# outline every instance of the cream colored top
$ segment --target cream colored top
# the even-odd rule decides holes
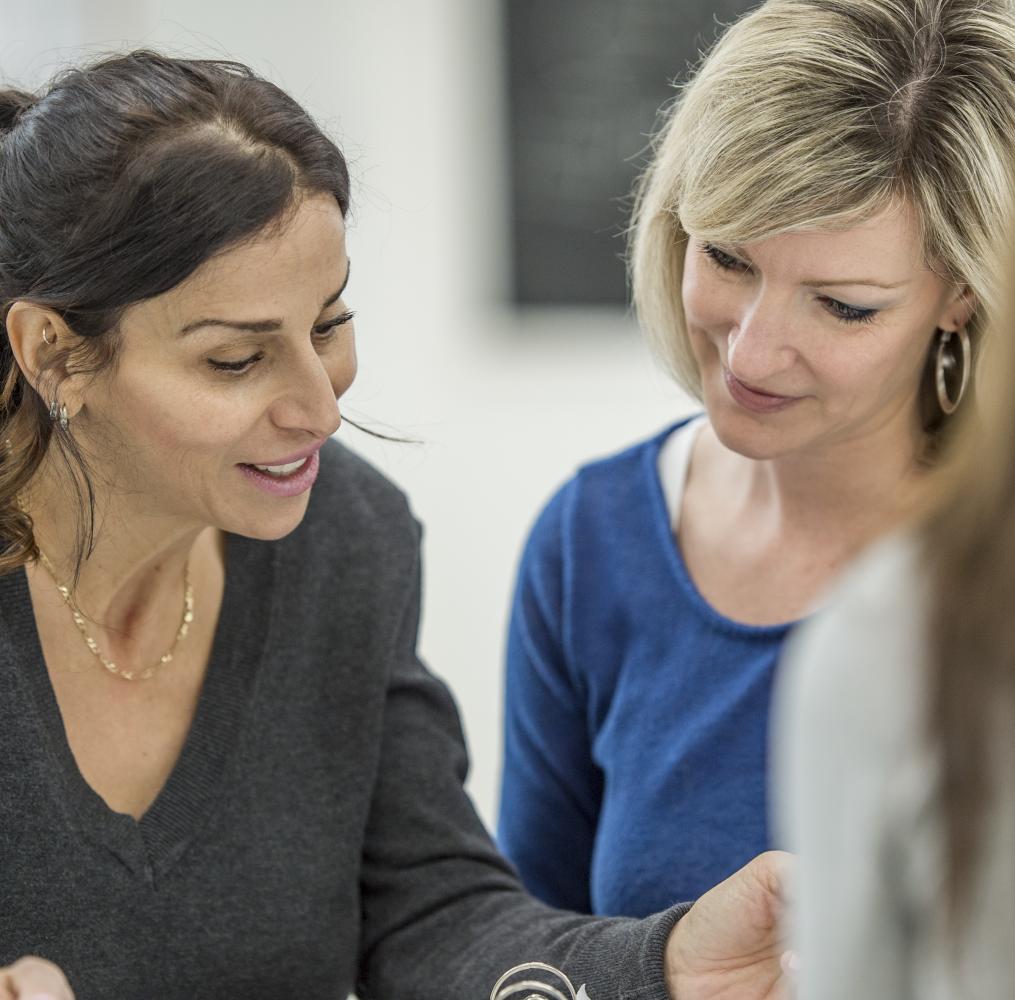
[[[1015,996],[1015,774],[1009,766],[989,819],[982,866],[975,880],[970,924],[954,951],[944,925],[942,903],[943,843],[935,753],[923,736],[926,594],[915,539],[898,535],[877,546],[851,571],[826,610],[791,638],[783,662],[774,715],[775,821],[787,849],[800,852],[794,881],[793,934],[801,959],[798,1000],[995,1000]],[[997,727],[1009,743],[1014,728]]]

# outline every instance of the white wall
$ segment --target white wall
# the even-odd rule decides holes
[[[498,305],[506,281],[507,241],[498,0],[160,0],[36,0],[0,0],[0,72],[33,84],[80,53],[133,44],[157,45],[179,54],[230,56],[249,62],[302,100],[337,137],[351,160],[355,205],[349,245],[354,267],[348,300],[358,312],[361,375],[347,398],[346,412],[424,440],[423,446],[385,445],[343,428],[342,438],[373,459],[407,490],[426,527],[423,651],[431,666],[451,683],[462,708],[474,761],[471,789],[486,820],[494,821],[499,764],[502,648],[514,567],[528,526],[542,501],[578,463],[637,438],[689,410],[691,404],[655,369],[630,320],[620,313],[560,311],[521,317]]]

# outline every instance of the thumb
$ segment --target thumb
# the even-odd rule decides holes
[[[26,956],[6,968],[0,970],[0,984],[7,992],[0,992],[1,1000],[54,1000],[74,1000],[74,995],[62,971],[53,963],[34,956]]]

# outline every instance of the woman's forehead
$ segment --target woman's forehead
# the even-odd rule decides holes
[[[725,245],[733,246],[756,262],[784,266],[808,275],[813,271],[815,276],[800,278],[807,283],[821,284],[834,275],[816,272],[869,272],[881,282],[890,284],[927,269],[922,233],[913,210],[907,205],[898,203],[870,216],[830,228],[821,227],[793,230],[768,237],[741,242],[721,241]],[[893,281],[886,273],[900,276]]]
[[[292,297],[301,300],[318,284],[332,290],[347,271],[346,232],[341,212],[333,198],[319,196],[305,199],[284,225],[271,228],[264,234],[218,255],[205,263],[179,285],[160,296],[141,304],[168,321],[185,323],[190,313],[241,309],[248,312]]]

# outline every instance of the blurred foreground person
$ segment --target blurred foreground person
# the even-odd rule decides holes
[[[1015,995],[1015,392],[1015,254],[1007,267],[1012,291],[985,341],[977,379],[978,408],[967,412],[952,460],[940,471],[940,494],[913,527],[882,542],[867,554],[834,595],[831,606],[790,641],[773,732],[785,843],[799,852],[793,924],[800,955],[799,1000],[853,1000],[857,997],[932,1000],[997,1000]]]

